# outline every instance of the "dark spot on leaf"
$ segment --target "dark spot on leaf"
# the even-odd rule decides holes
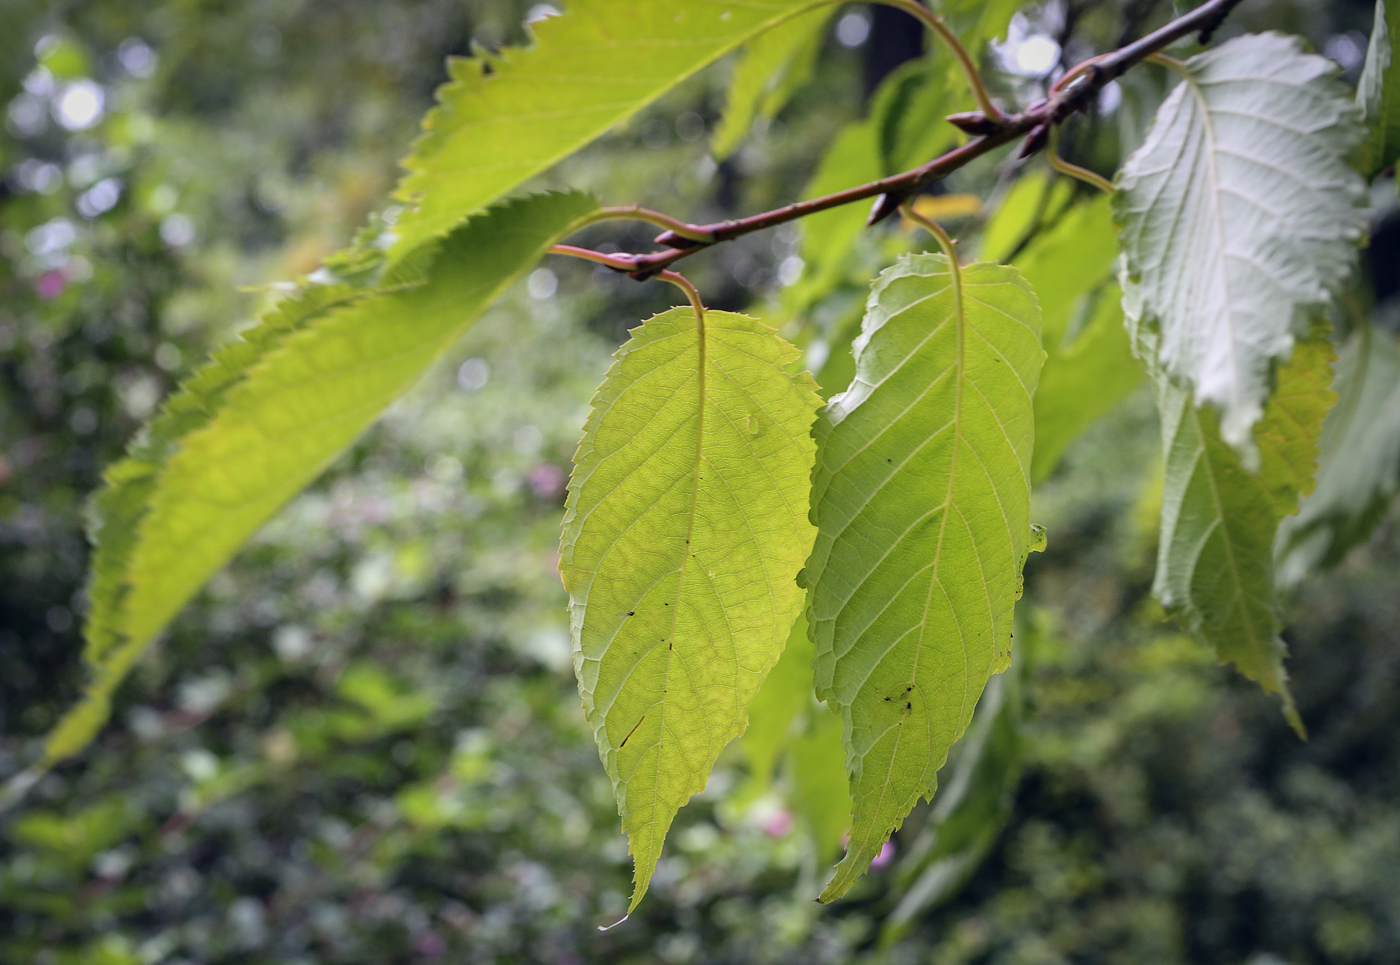
[[[628,611],[627,615],[630,617],[635,615],[635,611]]]

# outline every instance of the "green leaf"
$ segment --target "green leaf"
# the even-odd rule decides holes
[[[837,10],[833,4],[812,14],[796,17],[759,35],[747,45],[730,84],[727,104],[712,141],[711,153],[717,160],[731,156],[748,134],[756,119],[768,120],[774,117],[812,77],[830,19]]]
[[[642,899],[673,817],[692,795],[703,789],[718,753],[744,729],[750,703],[781,652],[802,601],[794,579],[812,543],[813,529],[807,518],[808,481],[815,449],[807,433],[819,402],[810,376],[784,372],[799,354],[764,324],[747,316],[707,311],[701,340],[692,309],[678,308],[654,317],[633,331],[597,393],[575,461],[561,548],[561,568],[570,597],[577,673],[585,710],[613,785],[636,868],[632,909]]]
[[[1028,473],[1033,439],[1032,399],[1043,358],[1035,299],[1015,269],[983,263],[952,271],[942,255],[917,254],[903,257],[876,280],[856,352],[857,376],[850,389],[833,399],[817,422],[818,462],[813,477],[812,504],[819,535],[803,578],[809,588],[808,617],[816,649],[816,692],[841,714],[854,809],[848,853],[820,899],[828,902],[846,892],[918,800],[931,794],[950,745],[963,733],[988,677],[1008,666],[1013,605],[1030,534]]]
[[[83,748],[106,719],[111,694],[134,662],[189,599],[279,507],[311,481],[397,398],[549,244],[597,206],[590,196],[552,193],[508,202],[473,219],[434,248],[431,279],[423,272],[421,255],[388,272],[363,250],[332,261],[332,266],[353,267],[356,284],[325,271],[329,284],[309,284],[274,306],[242,340],[221,351],[170,399],[123,460],[109,469],[104,489],[94,502],[92,537],[95,545],[85,655],[94,675],[83,700],[58,723],[44,751],[50,764]]]
[[[928,54],[899,67],[883,81],[873,100],[871,119],[877,130],[880,164],[878,177],[895,174],[926,162],[952,146],[959,138],[958,131],[945,121],[946,115],[972,107],[972,99],[960,74],[954,74],[956,80],[950,84],[949,68],[954,59],[937,47]]]
[[[407,171],[395,196],[408,207],[398,221],[390,259],[394,261],[448,231],[457,223],[608,131],[691,75],[762,32],[806,10],[826,5],[822,0],[572,0],[566,15],[535,23],[536,42],[531,47],[449,61],[450,81],[438,91],[438,104],[424,119],[424,131],[404,165]]]
[[[1219,407],[1222,437],[1252,460],[1249,431],[1263,413],[1275,360],[1287,359],[1297,334],[1305,336],[1310,315],[1349,273],[1364,226],[1364,184],[1347,160],[1361,133],[1355,105],[1335,77],[1338,67],[1324,58],[1302,53],[1299,39],[1268,33],[1235,38],[1186,61],[1187,76],[1162,103],[1145,143],[1123,166],[1114,200],[1129,277],[1140,289],[1144,322],[1160,334],[1157,351],[1166,374],[1190,388],[1198,405],[1209,401]]]
[[[1335,383],[1339,401],[1329,413],[1323,428],[1316,489],[1303,501],[1297,515],[1284,520],[1275,549],[1280,582],[1291,585],[1317,567],[1335,565],[1352,548],[1366,539],[1400,488],[1400,352],[1394,334],[1366,324],[1353,333],[1342,349]]]
[[[1304,731],[1291,698],[1282,662],[1287,650],[1279,636],[1282,624],[1275,584],[1272,549],[1280,522],[1297,510],[1299,497],[1311,488],[1323,420],[1335,397],[1330,388],[1332,351],[1329,340],[1317,334],[1295,345],[1292,359],[1278,372],[1277,386],[1255,430],[1259,459],[1258,472],[1248,470],[1239,452],[1224,442],[1214,408],[1193,406],[1190,394],[1153,363],[1155,334],[1141,326],[1133,283],[1125,281],[1125,308],[1136,351],[1146,361],[1157,388],[1165,461],[1155,594],[1165,609],[1268,693],[1280,693],[1288,721],[1300,734]]]
[[[1364,115],[1368,130],[1361,154],[1362,171],[1369,177],[1374,177],[1400,159],[1400,70],[1393,66],[1395,37],[1400,33],[1400,2],[1377,0],[1373,28],[1363,69],[1357,88],[1357,99]]]

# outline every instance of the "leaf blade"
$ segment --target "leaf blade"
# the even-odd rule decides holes
[[[814,15],[795,17],[759,35],[748,44],[733,76],[725,109],[711,143],[711,153],[716,160],[724,160],[735,152],[758,119],[770,120],[785,106],[795,92],[812,77],[827,25],[837,9],[832,5]]]
[[[438,90],[438,103],[425,118],[423,132],[403,165],[407,171],[395,193],[398,200],[409,206],[396,223],[392,262],[438,237],[463,219],[608,131],[688,77],[752,37],[798,13],[823,4],[824,0],[749,0],[742,4],[702,0],[573,0],[567,13],[534,24],[536,42],[530,48],[506,50],[480,59],[449,60],[450,81]]]
[[[811,496],[819,535],[803,578],[809,588],[808,617],[816,648],[817,695],[841,712],[854,809],[849,851],[819,900],[830,901],[847,891],[919,798],[929,794],[950,746],[962,733],[988,677],[1006,666],[1019,571],[1029,544],[1029,470],[1033,432],[1032,397],[1043,359],[1036,302],[1014,268],[977,264],[953,274],[942,255],[907,255],[877,279],[857,351],[857,375],[851,389],[831,401],[814,429],[819,452]]]
[[[570,600],[580,694],[616,795],[636,867],[632,909],[644,896],[667,829],[679,808],[703,787],[718,753],[744,729],[748,706],[780,654],[802,601],[794,579],[810,547],[813,531],[806,517],[806,491],[814,449],[807,432],[818,402],[810,377],[785,374],[797,351],[756,319],[724,312],[706,312],[704,339],[698,338],[693,310],[682,307],[654,317],[635,330],[599,390],[575,462],[561,544],[561,569]]]
[[[112,692],[138,657],[199,588],[277,508],[307,484],[455,339],[503,288],[573,224],[597,207],[591,196],[539,195],[501,205],[465,225],[442,244],[436,262],[466,261],[465,270],[381,277],[377,286],[311,285],[273,308],[247,337],[219,352],[165,406],[128,457],[108,471],[106,489],[95,499],[94,542],[86,657],[95,675],[81,702],[60,721],[46,743],[45,758],[50,764],[81,749],[105,721]]]

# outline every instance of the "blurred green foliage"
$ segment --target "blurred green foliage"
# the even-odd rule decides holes
[[[887,864],[836,907],[814,905],[833,832],[793,822],[788,806],[826,786],[802,765],[809,729],[767,787],[747,785],[748,757],[731,747],[705,794],[683,811],[640,913],[618,928],[632,873],[609,788],[578,705],[555,551],[567,469],[591,393],[623,333],[673,296],[585,265],[547,263],[486,316],[451,357],[216,578],[119,694],[114,721],[91,749],[38,784],[24,808],[0,816],[0,963],[83,964],[494,962],[1376,963],[1400,960],[1400,528],[1393,520],[1332,575],[1304,582],[1289,609],[1290,668],[1311,741],[1298,743],[1267,699],[1161,620],[1151,601],[1155,416],[1144,392],[1078,442],[1037,495],[1032,516],[1051,530],[1048,552],[1031,556],[1016,642],[1025,659],[995,740],[1021,753],[1005,826],[955,897],[916,912],[883,947],[880,927],[937,850],[967,832],[933,802],[905,824]],[[79,686],[83,502],[138,424],[171,386],[250,318],[262,285],[313,270],[384,198],[448,54],[523,39],[521,2],[13,2],[0,7],[0,94],[6,104],[0,222],[0,777],[21,769]],[[861,53],[829,41],[822,70],[768,126],[717,168],[703,142],[724,104],[722,65],[544,179],[706,220],[795,197],[840,125],[861,115]],[[696,261],[694,277],[718,308],[780,302],[800,238],[785,230],[753,236]],[[832,273],[820,337],[838,348],[869,277],[893,235],[864,235]],[[1369,7],[1277,4],[1249,24],[1304,29],[1320,43],[1369,26]],[[1128,85],[1113,137],[1129,137],[1153,90],[1147,78]],[[1112,41],[1126,13],[1113,4],[1088,11],[1092,35]],[[998,172],[975,168],[948,189],[992,194]],[[607,228],[593,242],[637,247],[648,235]]]

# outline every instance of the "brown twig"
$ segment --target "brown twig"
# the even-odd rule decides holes
[[[1049,90],[1049,95],[1018,114],[994,118],[980,112],[962,116],[964,129],[971,127],[987,132],[912,170],[813,199],[797,202],[755,215],[703,225],[688,224],[657,215],[678,225],[657,235],[656,243],[667,247],[651,253],[602,254],[568,246],[555,246],[556,252],[590,259],[639,280],[650,279],[687,256],[714,245],[826,210],[870,198],[880,198],[872,212],[871,224],[895,212],[901,203],[931,183],[998,148],[1024,137],[1019,158],[1029,157],[1046,146],[1051,129],[1091,105],[1104,86],[1169,45],[1194,33],[1213,31],[1242,0],[1209,0],[1194,10],[1131,43],[1075,66]]]

